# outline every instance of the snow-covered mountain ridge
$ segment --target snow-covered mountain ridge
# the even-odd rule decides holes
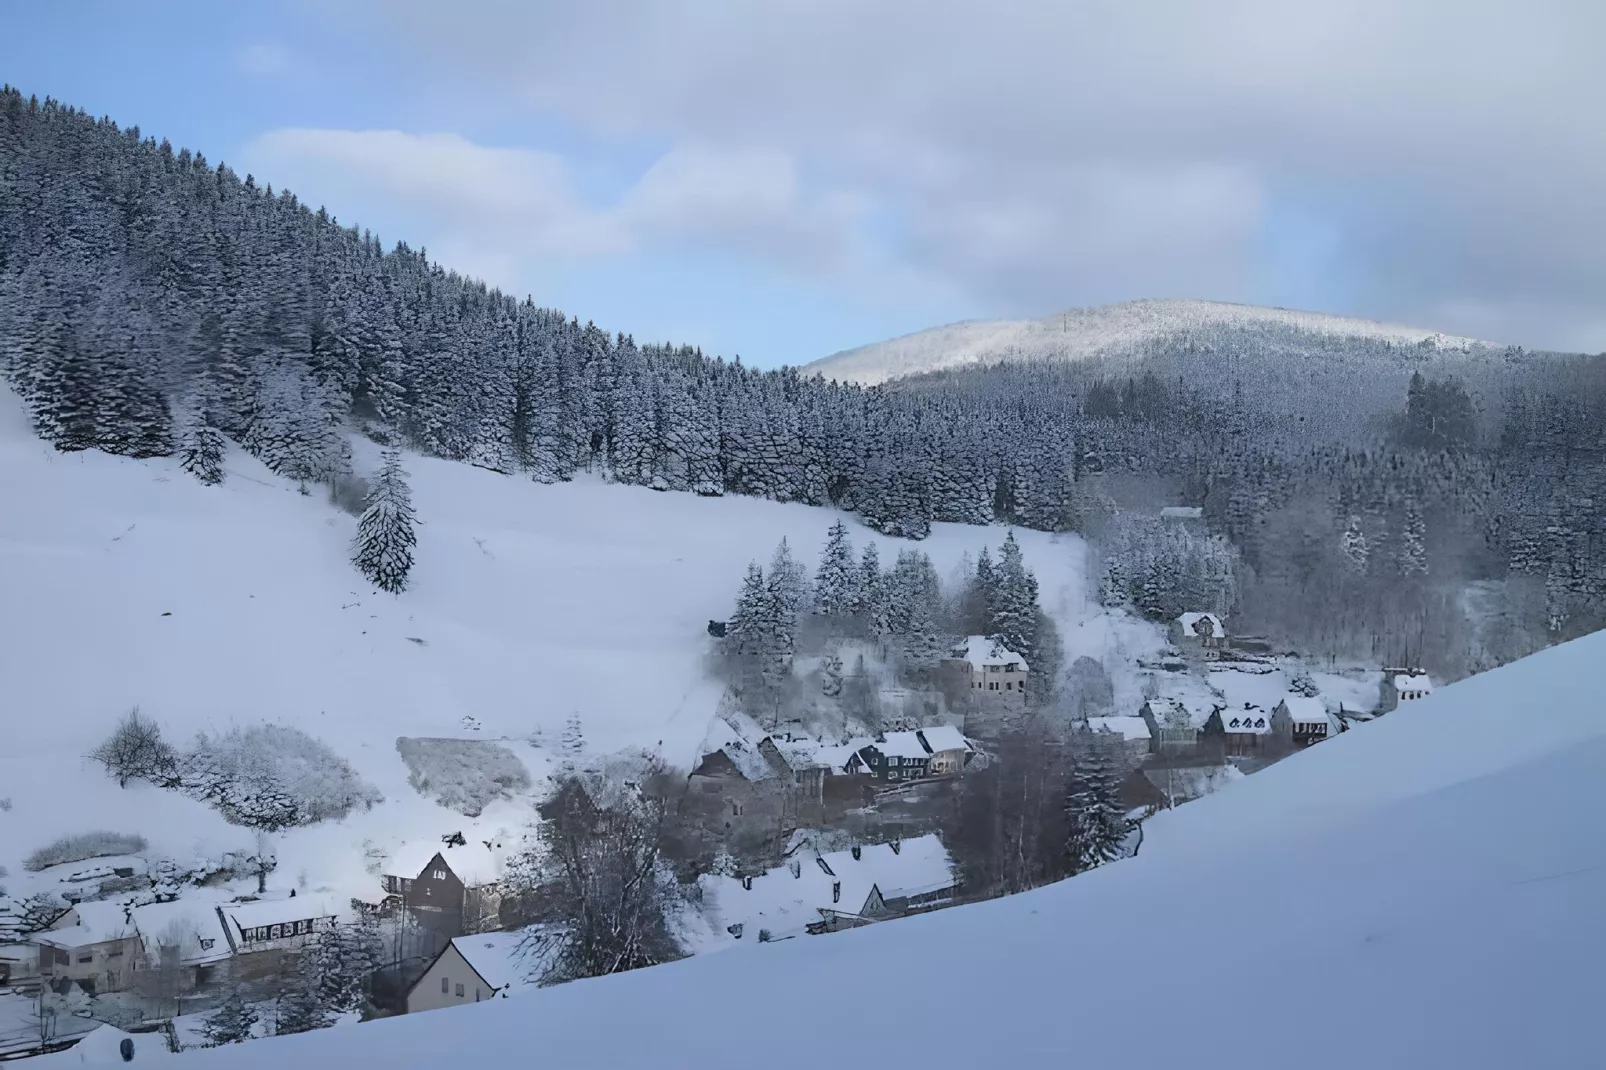
[[[1119,354],[1145,342],[1176,333],[1213,328],[1247,328],[1272,325],[1325,335],[1374,339],[1405,345],[1428,344],[1438,349],[1463,350],[1479,344],[1476,340],[1417,328],[1305,311],[1193,300],[1141,300],[1106,306],[1078,309],[1038,319],[959,322],[840,352],[806,365],[803,370],[833,379],[871,385],[900,377],[979,363],[1049,359],[1073,360]]]
[[[1606,726],[1597,695],[1604,632],[1462,682],[1202,800],[1153,819],[1139,856],[1031,893],[840,934],[751,947],[492,1002],[195,1054],[195,1067],[518,1065],[532,1060],[561,1067],[818,1067],[824,1051],[896,1052],[930,1070],[1096,1063],[1217,1070],[1455,1067],[1459,1070],[1579,1067],[1595,1048],[1595,981],[1606,946],[1606,824]]]

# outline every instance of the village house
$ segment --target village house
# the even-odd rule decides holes
[[[1201,732],[1201,742],[1208,741],[1220,746],[1225,754],[1232,756],[1249,756],[1258,754],[1263,750],[1273,730],[1271,715],[1258,705],[1246,702],[1239,707],[1215,710]]]
[[[934,726],[910,731],[882,733],[877,739],[861,746],[847,761],[845,771],[849,773],[867,772],[872,780],[883,783],[903,783],[940,776],[953,776],[961,772],[973,753],[962,733],[950,726]]]
[[[218,908],[225,924],[225,932],[235,955],[234,978],[241,980],[252,980],[276,975],[281,971],[285,956],[297,953],[316,942],[321,934],[335,927],[339,909],[334,901],[322,896],[292,896],[229,904]]]
[[[766,736],[759,744],[759,753],[787,784],[799,799],[817,804],[823,803],[825,795],[825,784],[832,770],[820,760],[818,743],[810,739],[796,739],[788,735],[781,737]]]
[[[386,863],[382,885],[390,903],[408,912],[419,924],[445,939],[470,930],[494,925],[499,914],[504,845],[500,839],[489,841],[467,839],[461,832],[436,839],[411,841],[397,850]]]
[[[168,974],[176,993],[207,987],[227,978],[232,949],[222,917],[216,905],[182,900],[148,904],[131,908],[130,917],[138,935],[143,954],[139,969]]]
[[[1169,641],[1186,655],[1207,659],[1214,659],[1227,644],[1226,631],[1221,617],[1217,614],[1204,612],[1182,613],[1171,625],[1169,631]]]
[[[794,853],[785,864],[760,875],[732,877],[708,875],[701,878],[706,903],[710,903],[718,922],[733,938],[761,943],[850,928],[933,908],[951,902],[958,889],[953,860],[937,835],[931,835],[821,854],[805,847]]]
[[[999,641],[983,636],[971,636],[942,663],[944,671],[956,675],[961,692],[968,691],[973,706],[999,712],[1018,712],[1025,708],[1029,670],[1024,658],[1007,648]]]
[[[49,929],[32,937],[38,949],[37,964],[39,977],[51,982],[74,981],[92,994],[118,991],[130,985],[140,951],[140,940],[125,904],[111,901],[94,901],[77,904],[54,922]]]
[[[1304,747],[1325,740],[1333,730],[1330,717],[1323,703],[1319,698],[1296,695],[1288,695],[1283,698],[1273,710],[1273,726],[1276,733],[1285,743],[1297,747]]]
[[[1089,730],[1095,733],[1103,733],[1120,740],[1117,749],[1123,764],[1123,771],[1140,766],[1146,759],[1152,749],[1152,731],[1142,716],[1089,717],[1086,722]]]
[[[1221,704],[1217,696],[1191,692],[1151,698],[1140,708],[1139,715],[1149,729],[1152,751],[1161,754],[1171,754],[1191,750],[1198,745],[1200,731]]]
[[[1390,712],[1395,709],[1403,702],[1413,701],[1430,695],[1433,690],[1432,681],[1424,670],[1408,668],[1385,668],[1383,674],[1383,679],[1380,696],[1379,714]]]
[[[407,992],[405,1011],[409,1014],[507,996],[509,992],[538,985],[552,953],[556,950],[561,939],[554,930],[533,927],[511,932],[493,932],[458,937],[451,939]]]

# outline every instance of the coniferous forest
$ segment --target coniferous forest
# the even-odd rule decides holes
[[[1408,660],[1461,676],[1606,623],[1606,358],[1481,347],[1463,352],[1265,327],[1183,331],[1098,360],[970,367],[867,389],[788,370],[762,371],[682,346],[641,343],[455,274],[402,242],[393,246],[226,165],[65,105],[0,92],[0,370],[24,398],[37,433],[61,450],[97,449],[138,457],[176,455],[203,484],[221,481],[225,438],[301,483],[339,483],[352,466],[346,432],[355,427],[384,443],[547,483],[589,472],[623,483],[708,495],[741,494],[850,509],[881,533],[920,539],[934,522],[1003,523],[1086,534],[1102,556],[1101,596],[1160,618],[1187,605],[1234,614],[1236,630],[1257,631],[1313,653]],[[1159,523],[1159,506],[1202,505],[1200,530]]]

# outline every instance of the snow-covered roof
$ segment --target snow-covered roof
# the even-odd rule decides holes
[[[452,945],[481,979],[494,989],[519,988],[539,984],[547,959],[561,938],[555,931],[543,926],[509,932],[496,932],[453,938]]]
[[[1213,712],[1222,705],[1220,698],[1212,694],[1187,692],[1152,698],[1146,702],[1161,727],[1179,727],[1183,724],[1196,729],[1203,727]]]
[[[953,750],[969,750],[969,744],[958,728],[946,725],[921,728],[917,733],[922,736],[932,753]]]
[[[713,900],[721,927],[743,925],[743,937],[757,941],[759,929],[767,929],[774,940],[804,933],[808,925],[822,920],[822,910],[854,915],[863,910],[873,889],[879,889],[884,900],[941,890],[954,884],[952,859],[936,834],[901,841],[895,851],[890,843],[859,847],[859,858],[854,859],[852,849],[818,855],[802,850],[789,864],[752,878],[748,889],[740,878],[708,876],[702,878],[706,892]],[[840,884],[839,894],[833,895],[833,886]]]
[[[768,736],[752,718],[728,709],[712,719],[700,752],[700,757],[723,752],[745,779],[756,782],[767,780],[777,776],[777,772],[759,750],[759,744]]]
[[[1218,636],[1225,636],[1225,629],[1221,617],[1215,613],[1195,612],[1188,612],[1180,615],[1177,619],[1177,623],[1185,636],[1191,636],[1195,634],[1194,627],[1200,620],[1208,620],[1214,625],[1214,634]]]
[[[1001,642],[986,636],[975,635],[967,637],[964,644],[954,652],[957,657],[968,662],[974,667],[1017,665],[1024,671],[1028,669],[1025,659],[1007,648]]]
[[[1419,674],[1396,674],[1392,679],[1393,686],[1397,692],[1431,693],[1433,689],[1432,681],[1426,673]]]
[[[1202,507],[1196,506],[1168,506],[1161,509],[1160,516],[1164,519],[1179,520],[1202,519]]]
[[[337,917],[341,914],[340,903],[331,897],[317,896],[295,896],[224,905],[221,909],[225,917],[239,930],[306,920]]]
[[[494,837],[471,828],[462,830],[466,843],[449,847],[440,837],[421,838],[403,843],[391,856],[385,867],[385,873],[412,879],[417,878],[439,853],[455,875],[469,887],[478,887],[495,883],[501,879],[507,857],[517,846],[515,840],[499,833]]]
[[[1290,694],[1283,698],[1282,703],[1286,708],[1292,722],[1298,724],[1328,723],[1328,714],[1325,706],[1319,698]]]
[[[158,949],[167,946],[178,946],[181,964],[205,964],[229,957],[231,949],[219,912],[213,904],[181,899],[169,902],[149,904],[132,908],[132,921],[148,954],[156,953]]]
[[[1134,716],[1109,716],[1105,717],[1090,717],[1087,721],[1089,730],[1115,733],[1121,735],[1124,740],[1148,740],[1152,737],[1148,725],[1142,717]]]
[[[61,948],[76,948],[104,942],[129,938],[135,935],[134,927],[128,919],[127,905],[120,901],[92,901],[78,904],[54,924],[50,930],[37,936],[37,942]]]
[[[920,740],[917,731],[897,731],[885,733],[882,739],[876,741],[871,744],[885,756],[903,758],[926,758],[931,753]]]
[[[170,1058],[173,1054],[168,1048],[163,1033],[130,1034],[109,1024],[102,1024],[84,1035],[76,1044],[65,1050],[36,1057],[37,1061],[30,1060],[30,1066],[45,1067],[72,1065],[126,1065],[121,1052],[123,1042],[127,1039],[132,1044],[133,1058],[127,1062],[137,1066]]]
[[[1232,709],[1222,709],[1220,713],[1223,729],[1230,733],[1266,734],[1271,731],[1271,715],[1262,707],[1247,703]]]

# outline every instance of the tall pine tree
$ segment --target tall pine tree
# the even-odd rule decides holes
[[[367,508],[359,520],[358,529],[353,545],[353,562],[362,573],[381,590],[396,594],[405,589],[413,562],[413,549],[416,544],[415,517],[399,451],[393,448],[386,451],[383,466],[369,496]]]

